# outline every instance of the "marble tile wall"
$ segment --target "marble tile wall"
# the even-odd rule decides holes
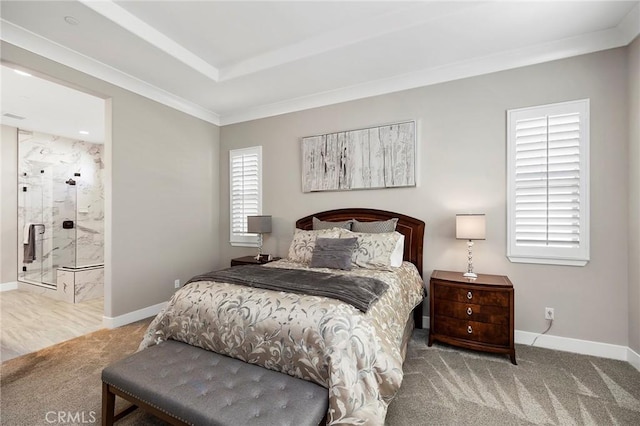
[[[19,240],[18,244],[19,278],[56,284],[56,267],[77,267],[103,263],[104,243],[104,221],[103,146],[76,140],[35,132],[21,131],[19,132],[18,159],[19,182],[18,213]],[[44,223],[45,233],[38,236],[36,244],[36,261],[30,264],[23,264],[23,230],[26,223]],[[76,226],[72,229],[63,229],[63,220],[73,220]],[[70,178],[76,181],[75,186],[64,183]],[[28,267],[26,272],[22,272],[22,266]],[[80,172],[80,176],[73,175]]]
[[[104,268],[101,267],[78,270],[71,270],[57,269],[57,281],[56,298],[71,303],[78,303],[103,297],[104,291]]]

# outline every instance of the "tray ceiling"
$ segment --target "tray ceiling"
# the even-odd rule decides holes
[[[345,101],[622,46],[633,40],[640,31],[639,2],[612,1],[452,2],[270,2],[164,1],[8,1],[2,0],[2,39],[216,124],[222,125]]]

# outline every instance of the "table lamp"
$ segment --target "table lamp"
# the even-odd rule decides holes
[[[263,234],[267,233],[271,233],[272,225],[271,227],[271,222],[272,217],[269,215],[263,215],[259,216],[247,216],[247,233],[254,233],[259,235],[259,247],[257,256],[255,258],[259,261],[262,254]]]
[[[484,240],[486,233],[486,225],[485,214],[456,214],[456,238],[459,239],[467,240],[468,254],[468,268],[466,273],[464,273],[464,277],[475,279],[477,278],[477,274],[473,272],[473,268],[472,249],[474,240]]]

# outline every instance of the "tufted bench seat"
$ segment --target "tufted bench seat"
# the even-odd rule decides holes
[[[102,373],[103,390],[102,403],[102,425],[110,425],[132,411],[138,406],[150,412],[170,424],[179,425],[317,425],[323,420],[328,408],[328,390],[319,385],[186,344],[170,340],[136,353],[105,368]],[[114,414],[116,394],[134,404],[118,414]]]

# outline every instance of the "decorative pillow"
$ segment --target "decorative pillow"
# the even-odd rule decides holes
[[[404,251],[404,244],[405,236],[397,232],[394,233],[399,234],[399,238],[395,248],[391,255],[390,264],[391,267],[398,267],[402,266]]]
[[[351,230],[355,232],[370,233],[386,233],[395,231],[398,220],[398,218],[393,218],[386,221],[382,221],[362,222],[354,220],[352,225]]]
[[[340,228],[344,229],[351,230],[352,224],[352,220],[337,222],[326,221],[322,221],[313,216],[312,221],[313,230],[320,230],[325,229]]]
[[[339,238],[341,229],[339,228],[331,228],[333,229],[305,231],[307,230],[296,229],[288,253],[288,258],[293,261],[308,264],[311,260],[316,238],[320,237],[325,238]]]
[[[394,251],[402,234],[397,232],[379,233],[358,233],[345,230],[341,230],[341,238],[348,238],[357,237],[357,243],[352,255],[352,265],[363,268],[370,269],[391,270],[391,258]]]
[[[310,265],[313,268],[326,268],[347,270],[351,269],[352,260],[352,255],[357,242],[357,238],[317,238],[315,244]]]

